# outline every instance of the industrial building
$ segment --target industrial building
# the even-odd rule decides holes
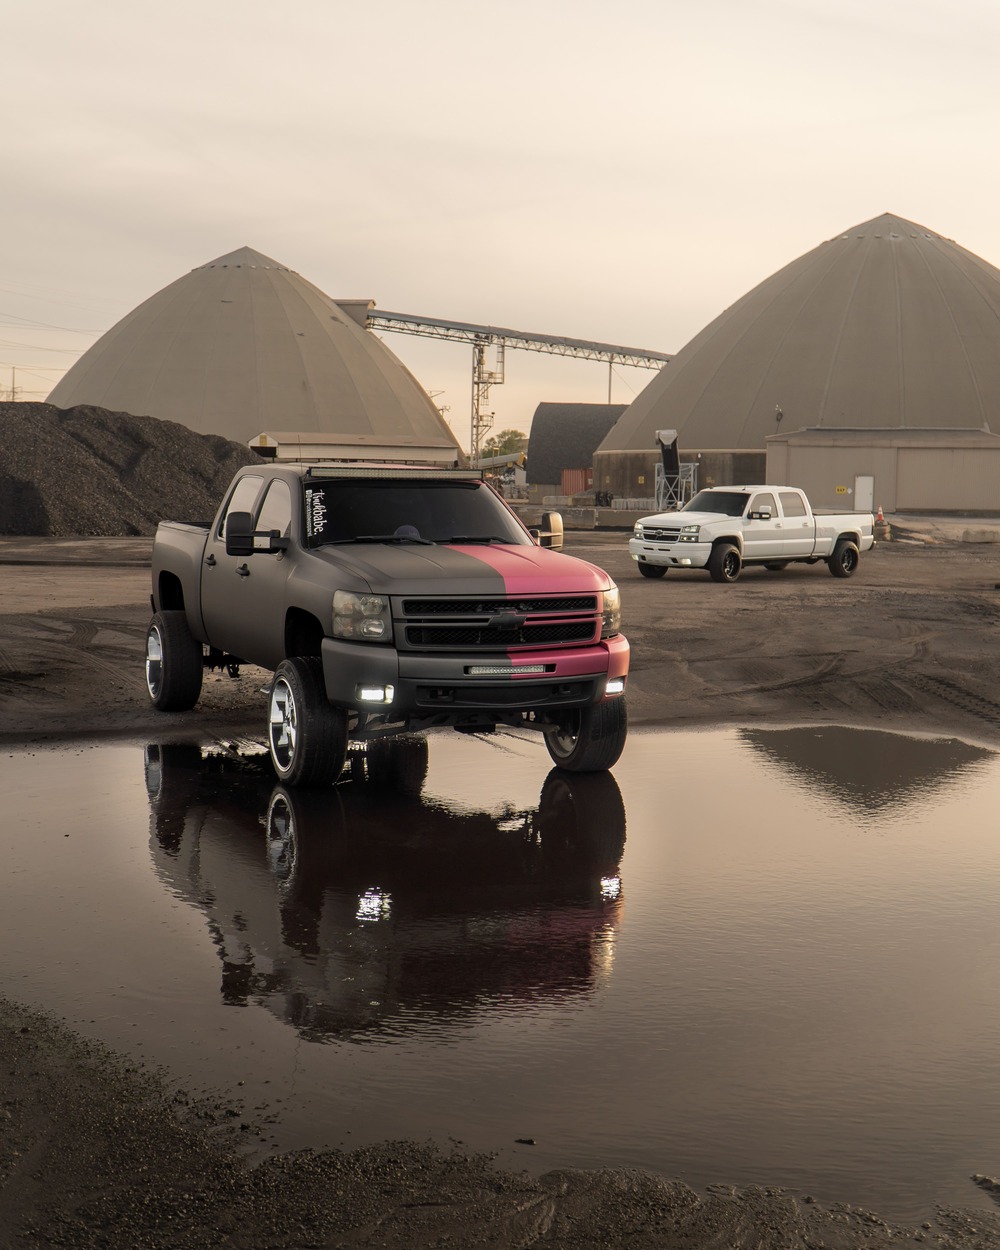
[[[593,463],[595,451],[627,408],[624,404],[557,403],[542,402],[536,408],[532,419],[527,468],[528,501],[534,504],[542,504],[545,498],[578,496],[585,493],[593,487]]]
[[[676,429],[681,459],[698,464],[698,485],[758,480],[802,486],[820,506],[881,506],[887,510],[1000,511],[1000,271],[953,241],[911,221],[887,213],[842,232],[779,270],[718,316],[673,357],[628,408],[594,453],[594,485],[619,497],[641,495],[660,458],[656,431]]]
[[[286,266],[246,246],[194,269],[146,300],[102,336],[66,374],[48,396],[48,402],[61,409],[85,405],[177,422],[195,431],[245,443],[266,430],[350,436],[387,444],[401,438],[451,451],[451,460],[462,455],[456,438],[426,392],[396,356],[366,326],[373,300],[334,300]]]

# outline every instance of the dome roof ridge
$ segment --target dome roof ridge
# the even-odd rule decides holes
[[[830,238],[866,237],[890,234],[897,230],[901,235],[913,237],[921,236],[931,238],[946,240],[946,237],[918,223],[890,212],[885,212],[869,220],[847,228]]]
[[[199,270],[218,268],[237,268],[245,266],[252,268],[256,267],[273,269],[291,273],[296,272],[285,265],[248,246],[245,246],[194,268],[192,272]]]

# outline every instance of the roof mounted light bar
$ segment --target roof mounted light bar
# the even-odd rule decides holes
[[[306,476],[309,480],[350,479],[404,479],[417,480],[431,476],[436,480],[483,481],[483,470],[444,468],[432,465],[378,465],[358,463],[346,464],[321,463],[306,464]]]
[[[397,435],[388,440],[383,436],[339,434],[321,432],[265,431],[249,441],[250,448],[262,457],[286,463],[338,462],[411,463],[455,468],[461,461],[461,452],[457,445],[446,440],[428,439],[413,435]]]

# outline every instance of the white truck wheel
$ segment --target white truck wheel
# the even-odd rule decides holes
[[[832,575],[839,578],[848,578],[852,576],[858,567],[859,559],[859,550],[855,542],[845,539],[840,539],[835,545],[833,552],[828,561],[828,566]]]
[[[708,568],[712,580],[721,583],[733,583],[739,578],[742,568],[742,560],[739,549],[732,543],[719,542],[714,546],[708,561]]]

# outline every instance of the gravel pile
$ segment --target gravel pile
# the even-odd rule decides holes
[[[82,535],[119,536],[151,536],[160,520],[210,520],[237,467],[259,461],[247,446],[213,435],[201,435],[177,423],[85,406],[63,410],[44,403],[0,403],[0,535],[54,537]]]

